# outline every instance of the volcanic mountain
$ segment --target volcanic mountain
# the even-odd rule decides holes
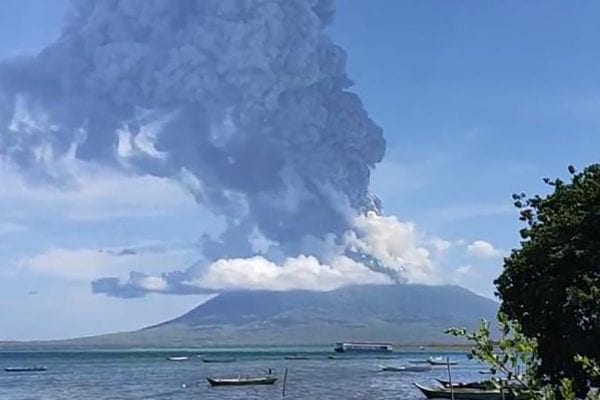
[[[223,345],[289,345],[296,344],[329,345],[333,342],[343,340],[368,340],[387,341],[399,344],[449,344],[457,342],[443,333],[448,327],[455,326],[472,328],[478,325],[482,317],[493,321],[498,308],[498,303],[457,286],[395,285],[368,285],[347,287],[327,292],[301,291],[237,291],[225,292],[200,305],[187,313],[170,321],[136,331],[54,342],[44,342],[49,344],[83,347],[93,346],[108,347],[171,347]]]

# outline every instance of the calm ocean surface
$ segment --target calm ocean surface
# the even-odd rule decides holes
[[[426,351],[411,353],[394,353],[394,359],[378,359],[374,356],[357,356],[340,360],[331,360],[326,357],[334,354],[330,349],[278,348],[279,349],[228,350],[85,352],[0,352],[0,400],[43,400],[164,399],[182,400],[187,399],[282,399],[284,368],[288,368],[285,399],[320,400],[361,399],[420,399],[424,397],[412,386],[412,382],[433,383],[434,378],[448,379],[446,366],[432,368],[431,372],[415,373],[381,372],[380,365],[402,365],[410,360],[423,359],[429,356],[449,356],[460,363],[452,368],[452,380],[480,380],[481,365],[466,358],[465,353],[431,353]],[[280,379],[274,386],[234,387],[209,387],[206,376],[264,375],[268,368],[272,368]],[[3,371],[5,367],[43,365],[49,369],[45,372],[11,373]],[[203,363],[199,355],[207,357],[237,357],[234,363]],[[166,356],[189,355],[189,360],[181,362],[166,361]],[[299,354],[307,356],[309,360],[285,360],[284,355]]]

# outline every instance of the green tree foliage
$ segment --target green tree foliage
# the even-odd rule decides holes
[[[490,323],[483,320],[478,330],[470,331],[460,328],[449,328],[446,333],[467,339],[473,346],[470,355],[478,359],[488,365],[493,376],[488,382],[489,386],[504,390],[506,394],[512,394],[511,398],[538,400],[574,400],[585,396],[585,400],[600,400],[600,394],[597,389],[586,388],[581,395],[577,398],[572,378],[563,377],[555,384],[545,384],[536,377],[536,370],[539,365],[538,348],[536,341],[524,335],[519,324],[508,319],[506,315],[500,312],[498,316],[501,335],[500,340],[494,341],[491,334]],[[600,379],[600,367],[597,363],[585,356],[576,355],[573,360],[584,369],[590,379]]]
[[[537,398],[540,391],[540,387],[533,373],[539,361],[537,357],[537,345],[535,341],[523,335],[517,322],[509,320],[505,314],[499,312],[498,316],[501,335],[499,341],[493,341],[489,321],[482,320],[479,329],[471,332],[463,328],[451,328],[446,331],[447,334],[458,337],[463,337],[473,344],[471,350],[470,357],[475,357],[489,366],[490,372],[494,377],[500,376],[500,380],[490,380],[499,387],[502,382],[517,384],[506,390],[518,391],[515,397]]]
[[[594,378],[581,360],[575,359],[578,354],[594,366],[600,359],[600,164],[588,166],[583,172],[577,172],[573,167],[569,167],[571,182],[544,180],[553,189],[549,195],[527,198],[525,194],[514,195],[515,204],[520,210],[520,219],[527,225],[521,231],[522,240],[519,248],[515,249],[505,260],[504,271],[495,282],[502,302],[501,309],[511,320],[518,321],[524,335],[535,340],[540,362],[533,368],[537,377],[548,384],[560,385],[563,378],[570,377],[575,392],[581,397],[592,384],[599,384],[598,376]]]

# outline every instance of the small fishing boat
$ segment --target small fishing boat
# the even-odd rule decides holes
[[[17,367],[6,367],[3,369],[7,372],[40,372],[47,371],[47,367],[43,366],[22,366]]]
[[[428,399],[443,399],[466,400],[516,400],[515,396],[510,391],[506,390],[503,392],[498,389],[459,388],[454,387],[450,388],[436,387],[438,388],[432,388],[413,383]]]
[[[231,363],[236,361],[236,358],[201,358],[201,360],[205,363]]]
[[[457,361],[449,360],[442,357],[429,357],[428,362],[431,365],[457,365],[458,363]]]
[[[207,380],[211,386],[236,386],[259,385],[269,385],[274,384],[277,380],[277,378],[268,376],[263,376],[261,377],[241,377],[229,378],[207,377]]]
[[[289,360],[308,360],[308,358],[307,356],[297,355],[287,355],[289,356],[285,356],[284,359]]]
[[[411,366],[381,366],[381,370],[383,371],[390,372],[423,372],[430,371],[432,367],[428,366],[418,366],[415,365]]]
[[[454,382],[450,383],[450,381],[441,379],[436,379],[443,387],[448,388],[461,388],[484,389],[497,389],[501,386],[507,389],[523,389],[523,385],[519,382],[514,380],[509,381],[501,379],[485,380],[481,381],[465,382]]]
[[[186,356],[171,356],[166,358],[168,359],[166,360],[171,361],[184,361],[188,360],[188,357]]]
[[[428,359],[424,359],[422,360],[409,360],[408,362],[412,364],[429,364],[429,360]]]
[[[484,389],[490,389],[494,388],[493,382],[487,381],[465,382],[451,382],[447,380],[439,379],[435,379],[445,388],[461,388]]]

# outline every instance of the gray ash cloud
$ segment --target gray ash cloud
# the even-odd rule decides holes
[[[320,240],[331,234],[341,236],[350,226],[349,211],[358,213],[380,208],[378,200],[368,192],[371,171],[386,152],[382,131],[369,117],[357,95],[349,90],[352,83],[346,73],[346,52],[331,41],[324,30],[334,14],[331,0],[83,0],[75,1],[59,38],[37,55],[4,61],[0,66],[0,155],[37,179],[68,179],[47,174],[47,164],[70,153],[82,161],[97,163],[133,172],[177,179],[184,183],[199,203],[227,219],[228,227],[220,238],[204,238],[202,247],[206,258],[247,257],[256,253],[249,238],[257,233],[274,242],[272,253],[293,256],[305,252],[312,237]],[[117,295],[121,287],[130,295],[140,294],[114,280],[96,282],[95,291]]]

